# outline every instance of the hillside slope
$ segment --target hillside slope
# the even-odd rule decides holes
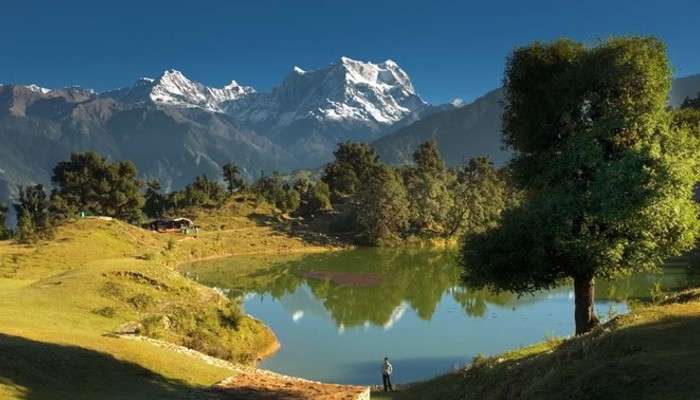
[[[497,89],[486,94],[475,101],[462,107],[433,114],[377,140],[373,144],[381,158],[386,162],[393,164],[405,164],[412,161],[412,153],[420,143],[430,140],[435,140],[446,162],[450,165],[455,165],[467,159],[478,156],[487,156],[498,165],[503,165],[508,158],[508,153],[502,149],[501,138],[501,117],[503,110],[503,89]]]
[[[458,108],[432,114],[397,130],[377,140],[373,144],[384,161],[397,165],[410,163],[413,151],[420,143],[430,140],[436,141],[448,165],[456,165],[471,157],[480,156],[487,156],[498,165],[503,165],[509,158],[508,152],[502,148],[502,135],[503,89],[496,89],[470,103]],[[700,91],[700,74],[673,80],[669,101],[671,106],[678,107],[686,97],[696,97]]]
[[[380,394],[372,397],[377,399],[426,400],[458,400],[481,399],[485,400],[566,399],[570,400],[607,399],[623,400],[696,399],[700,391],[700,290],[691,290],[656,305],[642,307],[627,315],[615,318],[589,334],[567,340],[552,339],[536,345],[494,357],[477,359],[472,366],[458,372],[443,376],[389,396]]]
[[[258,222],[250,215],[268,215],[274,211],[264,204],[234,201],[212,219],[216,226],[205,221],[198,237],[154,233],[114,220],[88,219],[69,222],[58,228],[54,239],[26,247],[4,240],[0,244],[0,399],[123,399],[126,392],[133,399],[158,399],[187,398],[233,374],[230,369],[140,340],[130,340],[114,333],[146,336],[194,349],[207,354],[234,361],[248,363],[273,351],[277,344],[274,334],[260,322],[244,314],[237,304],[216,291],[190,280],[172,268],[183,261],[233,254],[281,253],[287,254],[326,251],[331,248],[312,245]]]
[[[696,74],[685,77],[674,79],[670,96],[670,104],[674,107],[678,107],[687,98],[696,98],[700,92],[700,74]]]

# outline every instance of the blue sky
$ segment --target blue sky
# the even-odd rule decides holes
[[[69,1],[24,1],[4,2],[0,10],[0,83],[36,83],[48,87],[76,85],[102,90],[130,85],[138,76],[157,76],[165,68],[177,68],[191,78],[215,86],[221,86],[233,79],[263,91],[279,83],[295,64],[307,70],[325,66],[342,56],[378,62],[390,58],[396,61],[409,73],[419,93],[429,102],[440,103],[459,97],[471,100],[500,84],[506,55],[515,47],[536,40],[549,40],[563,36],[591,43],[611,35],[626,34],[656,35],[666,41],[671,61],[678,77],[700,72],[700,0],[644,1],[613,0],[507,1],[492,0],[470,1],[376,1],[353,0],[337,1],[267,0],[245,1]]]

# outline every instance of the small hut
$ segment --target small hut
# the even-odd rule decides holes
[[[195,225],[190,219],[184,218],[173,218],[171,219],[160,219],[152,221],[148,224],[148,228],[155,231],[160,232],[179,232],[185,229],[193,229]]]

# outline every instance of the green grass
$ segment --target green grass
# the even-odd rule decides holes
[[[695,399],[700,397],[700,289],[681,294],[662,304],[640,307],[629,314],[617,318],[588,335],[566,340],[553,339],[494,357],[478,359],[467,369],[418,384],[404,391],[390,394],[373,394],[373,399],[428,400],[515,399]]]
[[[239,306],[216,292],[185,277],[172,268],[178,263],[201,258],[233,254],[301,252],[326,250],[287,236],[249,220],[232,208],[227,214],[216,217],[227,229],[218,231],[212,226],[197,238],[171,234],[157,234],[121,222],[90,219],[69,222],[58,228],[54,239],[29,246],[0,241],[0,399],[40,399],[123,398],[126,392],[130,399],[173,398],[190,398],[191,393],[211,385],[231,375],[231,371],[146,342],[119,338],[109,335],[126,324],[137,324],[139,333],[189,347],[230,360],[247,362],[277,346],[273,333],[260,322],[242,314]]]

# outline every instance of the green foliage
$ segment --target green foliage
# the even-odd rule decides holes
[[[301,195],[301,201],[299,209],[299,213],[306,216],[315,214],[322,211],[328,210],[332,208],[330,197],[330,190],[328,185],[324,181],[320,181],[311,186],[307,186],[306,191],[300,191]],[[296,184],[297,190],[302,190],[303,188]]]
[[[467,237],[462,254],[466,280],[472,284],[521,293],[553,287],[563,278],[572,277],[592,286],[594,276],[611,277],[655,269],[666,258],[687,251],[694,246],[699,229],[697,204],[692,200],[693,186],[698,180],[698,144],[687,129],[674,127],[666,106],[671,78],[670,69],[663,44],[654,38],[612,38],[591,48],[569,41],[557,41],[549,45],[539,43],[516,50],[509,59],[506,74],[507,104],[504,116],[504,141],[517,153],[511,165],[515,181],[525,193],[522,205],[505,210],[499,227]],[[592,302],[592,292],[585,294],[577,290],[577,334],[591,328],[579,324],[579,305]],[[589,306],[589,323],[594,318]]]
[[[144,214],[150,218],[162,218],[168,208],[168,197],[160,193],[161,186],[157,180],[151,180],[147,182],[147,189],[145,195],[145,200],[143,210]]]
[[[296,210],[300,205],[301,201],[301,197],[299,193],[288,184],[283,184],[283,195],[281,201],[279,199],[276,203],[277,207],[286,212],[290,212]]]
[[[51,197],[51,206],[53,214],[58,218],[62,219],[76,216],[79,212],[84,211],[97,215],[109,216],[130,222],[137,222],[141,220],[144,201],[140,188],[144,185],[137,177],[138,173],[133,163],[128,161],[109,163],[104,158],[93,152],[72,154],[70,160],[61,162],[53,169],[52,181],[55,187]]]
[[[375,151],[369,144],[363,143],[343,142],[345,143],[339,143],[337,148],[334,152],[335,160],[331,163],[327,164],[324,170],[322,181],[328,184],[332,194],[337,195],[352,195],[362,190],[362,183],[365,179],[368,172],[374,170],[380,163],[379,158]]]
[[[229,193],[232,194],[238,191],[243,190],[245,186],[245,182],[240,173],[239,167],[233,162],[230,162],[222,166],[223,175],[224,179],[227,184]]]
[[[651,301],[654,303],[658,303],[663,300],[664,300],[665,295],[663,289],[661,280],[657,280],[652,286],[649,293]]]
[[[1,203],[0,204],[0,240],[5,240],[9,238],[10,237],[10,233],[7,227],[6,226],[6,215],[7,217],[8,208],[5,204]]]
[[[413,155],[415,165],[406,169],[403,174],[409,201],[410,219],[410,224],[413,231],[424,236],[444,236],[448,212],[452,207],[453,199],[448,188],[449,176],[436,144],[433,140],[422,144],[416,149]]]
[[[306,177],[302,176],[295,181],[293,185],[294,190],[296,190],[302,197],[307,194],[307,193],[311,188],[313,186],[311,181]]]
[[[335,153],[336,159],[327,165],[322,181],[309,190],[307,181],[298,181],[295,185],[303,196],[299,213],[306,216],[331,207],[330,197],[338,211],[329,226],[334,232],[357,233],[367,245],[393,242],[408,235],[425,239],[441,238],[450,239],[469,231],[482,230],[494,224],[501,212],[514,199],[514,191],[507,190],[506,175],[497,171],[491,163],[484,159],[473,161],[467,166],[454,170],[446,168],[435,142],[429,141],[420,145],[414,152],[414,164],[397,170],[380,162],[370,146],[360,143],[341,143]],[[379,210],[386,202],[389,208],[385,210]]]
[[[454,171],[454,177],[449,185],[451,190],[452,202],[446,216],[445,229],[445,234],[448,238],[462,235],[482,232],[496,226],[503,210],[516,201],[516,196],[508,187],[505,172],[497,170],[491,161],[484,157],[477,157],[468,161]]]
[[[227,197],[227,193],[223,186],[219,183],[210,179],[205,175],[196,177],[194,182],[188,185],[183,190],[171,192],[168,196],[168,208],[173,212],[178,212],[186,208],[199,207],[220,207],[225,201]]]
[[[135,308],[139,310],[144,310],[154,305],[154,301],[153,297],[146,293],[138,293],[127,300],[128,304]]]
[[[19,243],[30,243],[40,239],[48,238],[53,234],[53,228],[49,208],[49,202],[42,185],[38,184],[33,186],[21,187],[19,193],[19,202],[14,205],[18,220],[16,238]]]
[[[286,183],[282,183],[282,180],[279,174],[276,172],[269,176],[262,175],[253,185],[253,191],[261,196],[267,201],[275,206],[284,212],[289,212],[297,209],[301,202],[301,195],[293,187]]]
[[[393,168],[380,164],[367,173],[366,182],[363,183],[362,190],[359,194],[359,206],[357,212],[357,219],[363,241],[369,244],[374,245],[399,240],[408,226],[409,212],[409,205],[406,190],[398,173]]]
[[[168,308],[165,313],[169,322],[169,330],[176,332],[182,336],[182,345],[216,357],[238,362],[250,362],[251,355],[246,353],[236,353],[237,346],[231,345],[240,328],[243,316],[238,303],[225,303],[212,305],[205,308],[196,309],[177,306]],[[163,330],[161,321],[148,321],[152,331],[157,336],[163,335]]]
[[[682,102],[681,108],[686,109],[693,109],[700,110],[700,91],[695,98],[686,98],[683,103]]]
[[[92,313],[108,318],[113,318],[116,314],[116,310],[112,307],[101,307],[103,308],[96,309],[92,311]]]

